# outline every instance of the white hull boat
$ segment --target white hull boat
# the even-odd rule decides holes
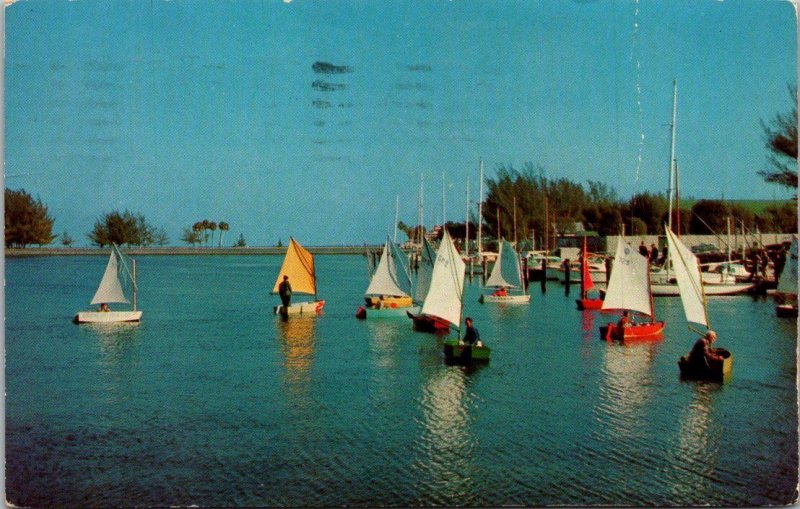
[[[136,267],[135,260],[131,260],[132,269],[129,269],[124,256],[116,245],[112,243],[112,250],[103,276],[96,292],[89,304],[94,305],[101,305],[100,309],[91,311],[81,311],[74,316],[73,322],[77,324],[84,323],[102,323],[139,322],[143,314],[142,310],[137,310],[137,300]],[[132,303],[125,295],[120,277],[130,281],[132,296]],[[123,311],[117,310],[111,310],[106,306],[112,303],[130,304],[132,309]]]
[[[102,323],[125,322],[140,322],[143,312],[141,311],[110,311],[106,312],[100,311],[85,311],[83,312],[78,312],[74,319],[75,323]]]

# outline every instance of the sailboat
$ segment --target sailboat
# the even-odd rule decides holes
[[[581,277],[580,281],[581,287],[581,295],[580,299],[576,299],[576,305],[579,310],[592,310],[601,309],[603,301],[601,292],[595,287],[590,273],[586,238],[584,237],[581,261]]]
[[[128,266],[124,256],[116,245],[112,243],[112,250],[104,273],[97,290],[89,304],[94,305],[101,304],[101,309],[97,311],[86,311],[78,312],[73,319],[73,323],[101,323],[124,322],[139,322],[144,312],[137,310],[137,293],[135,260],[131,259],[132,270]],[[132,288],[132,304],[125,295],[120,279],[120,274],[125,279],[130,279]],[[106,306],[111,303],[118,303],[131,304],[132,309],[127,311],[112,311]]]
[[[617,245],[614,262],[606,295],[601,307],[602,311],[620,310],[637,312],[651,321],[630,324],[624,327],[611,323],[600,327],[601,338],[608,340],[657,340],[663,337],[664,322],[655,320],[653,301],[650,288],[649,261],[621,237]]]
[[[697,257],[684,245],[671,229],[666,227],[667,238],[674,271],[680,291],[680,295],[686,318],[688,322],[700,324],[710,330],[706,300]],[[724,359],[720,361],[706,361],[702,365],[696,362],[691,362],[688,355],[682,357],[678,362],[681,374],[685,378],[721,379],[732,371],[733,355],[725,349],[715,348],[715,353]],[[698,332],[690,326],[690,330]]]
[[[357,318],[375,318],[406,317],[406,311],[412,306],[411,293],[412,289],[408,258],[402,250],[393,242],[387,238],[378,264],[365,293],[366,306],[359,307],[356,313]]]
[[[451,327],[459,327],[460,323],[466,266],[459,255],[447,230],[445,230],[443,238],[437,251],[428,282],[427,273],[423,271],[425,253],[423,248],[423,259],[418,277],[418,287],[427,287],[421,307],[409,310],[407,314],[414,322],[414,326],[421,330],[437,333],[448,333]]]
[[[317,299],[315,268],[313,255],[299,244],[294,238],[290,237],[290,243],[287,249],[284,260],[271,293],[279,294],[279,287],[285,276],[289,277],[293,295],[295,294],[312,295],[315,300],[292,303],[287,307],[282,305],[274,306],[274,313],[285,316],[292,315],[313,315],[320,312],[325,305],[325,301]]]
[[[491,294],[481,294],[478,302],[521,303],[530,303],[530,295],[526,292],[521,273],[519,256],[511,243],[504,239],[500,243],[498,255],[491,273],[484,287],[499,289]],[[518,289],[522,293],[513,294],[506,292],[510,289]]]
[[[776,298],[780,299],[779,303],[776,307],[776,315],[779,317],[798,317],[798,240],[796,236],[793,238],[786,265],[780,276],[776,291]]]

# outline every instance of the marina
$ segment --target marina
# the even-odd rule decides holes
[[[98,507],[142,505],[212,506],[457,505],[761,505],[790,503],[797,487],[796,320],[776,318],[773,298],[743,295],[710,299],[707,306],[722,344],[737,356],[732,376],[723,383],[681,381],[677,362],[697,338],[687,327],[680,298],[656,299],[656,315],[667,323],[662,341],[630,344],[600,340],[597,328],[608,319],[600,311],[574,309],[579,289],[548,281],[545,294],[531,284],[529,306],[480,305],[481,280],[466,279],[463,314],[472,317],[493,354],[489,365],[467,367],[445,365],[443,349],[447,337],[415,331],[410,320],[357,320],[352,314],[370,280],[362,256],[317,256],[318,291],[329,302],[317,318],[282,318],[271,311],[278,298],[268,294],[283,259],[278,256],[148,256],[139,258],[139,305],[146,317],[138,324],[71,324],[72,313],[92,294],[99,270],[97,257],[7,258],[6,363],[6,489],[8,500],[19,506]]]

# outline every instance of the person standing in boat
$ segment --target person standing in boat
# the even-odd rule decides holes
[[[650,245],[652,246],[651,247],[649,259],[651,264],[656,264],[658,259],[659,252],[657,247],[654,243]]]
[[[711,346],[717,340],[717,334],[712,330],[708,330],[705,335],[696,341],[689,355],[689,361],[693,364],[704,367],[708,365],[711,360],[721,361],[724,359],[715,353]]]
[[[466,331],[463,340],[465,344],[472,345],[480,342],[480,335],[477,329],[473,325],[473,321],[471,317],[466,317],[465,319]]]
[[[287,275],[284,275],[283,280],[279,286],[279,295],[281,299],[284,308],[289,308],[290,304],[292,292],[292,288]]]

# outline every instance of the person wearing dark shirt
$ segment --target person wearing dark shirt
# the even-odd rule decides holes
[[[716,333],[712,330],[708,330],[705,335],[696,341],[689,355],[689,361],[694,364],[705,367],[708,366],[710,360],[721,360],[723,359],[712,350],[711,346],[717,338]]]
[[[641,241],[639,248],[639,252],[642,256],[647,257],[649,256],[649,252],[644,242],[645,241]]]
[[[466,329],[465,335],[463,341],[467,344],[472,345],[479,341],[480,341],[480,335],[477,329],[473,326],[473,322],[472,318],[468,317],[465,319]]]
[[[279,295],[281,299],[283,307],[287,309],[290,305],[292,290],[291,286],[288,280],[288,276],[284,275],[283,280],[279,286]]]
[[[654,265],[657,261],[659,252],[657,246],[654,244],[651,245],[650,256],[650,263]]]
[[[628,327],[631,325],[631,321],[629,317],[629,312],[627,311],[623,311],[623,315],[622,316],[619,320],[617,324],[618,329],[619,328],[623,328]]]

